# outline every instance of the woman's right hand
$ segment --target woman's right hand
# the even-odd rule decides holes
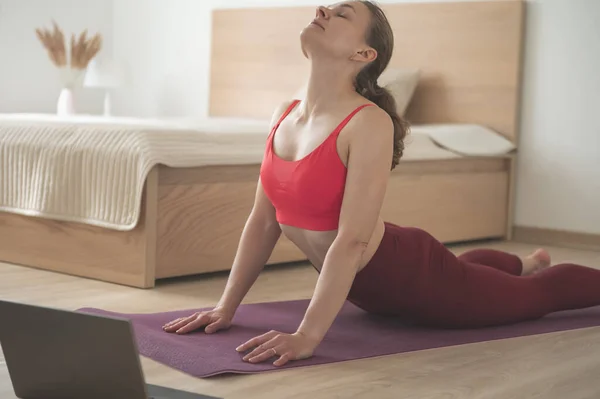
[[[210,334],[221,330],[228,329],[231,325],[233,314],[230,313],[218,308],[213,309],[213,310],[201,312],[197,312],[189,316],[176,319],[164,325],[163,330],[169,333],[185,334],[199,329],[204,328],[206,333]]]

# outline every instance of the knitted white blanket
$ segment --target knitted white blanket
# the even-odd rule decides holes
[[[65,119],[50,115],[0,115],[0,211],[82,223],[118,230],[132,230],[136,225],[140,215],[141,196],[147,175],[154,166],[161,164],[176,168],[223,165],[257,164],[261,162],[265,144],[269,131],[269,121],[212,118],[200,121],[160,121],[79,116]],[[470,151],[470,155],[488,147],[474,148],[464,145],[471,142],[470,137],[455,140],[441,135],[432,126],[425,130],[415,127],[407,143],[404,161],[444,159],[460,157],[456,150],[452,151],[453,142]],[[441,147],[433,142],[442,141],[446,148]]]
[[[0,115],[0,211],[89,224],[119,230],[132,230],[139,219],[142,192],[147,175],[155,165],[162,164],[172,167],[193,167],[226,164],[255,164],[261,162],[269,125],[268,121],[226,121],[212,120],[201,123],[202,129],[189,127],[182,124],[124,119],[107,120],[103,118],[81,117],[66,120],[51,116],[25,115]]]

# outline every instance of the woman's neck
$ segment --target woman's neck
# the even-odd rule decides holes
[[[317,65],[313,60],[311,67],[305,95],[304,99],[301,105],[301,119],[307,119],[314,115],[326,112],[332,108],[342,100],[349,98],[356,94],[353,81],[353,71],[333,65]]]

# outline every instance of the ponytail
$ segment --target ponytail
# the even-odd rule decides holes
[[[393,170],[398,164],[404,152],[404,140],[409,129],[409,124],[397,113],[395,99],[387,89],[379,86],[376,78],[372,78],[372,71],[370,71],[372,65],[368,65],[356,76],[355,87],[357,92],[368,100],[371,101],[388,113],[392,120],[394,129],[394,137],[393,156],[391,168]]]
[[[387,18],[382,8],[372,1],[368,0],[358,0],[370,10],[372,18],[370,26],[366,34],[366,42],[376,50],[377,56],[375,60],[365,66],[358,74],[355,80],[355,88],[358,93],[381,108],[388,113],[392,120],[394,129],[394,139],[393,156],[391,169],[394,169],[398,164],[404,152],[404,141],[409,129],[409,125],[397,112],[395,99],[387,89],[380,87],[377,83],[378,78],[388,65],[391,59],[394,47],[394,34]]]

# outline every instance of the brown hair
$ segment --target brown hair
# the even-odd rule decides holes
[[[399,162],[403,154],[404,148],[404,141],[410,125],[397,113],[395,99],[387,89],[379,86],[377,82],[379,77],[388,65],[392,56],[394,45],[394,35],[388,20],[384,12],[378,5],[371,1],[365,0],[359,1],[366,6],[371,12],[371,22],[366,37],[367,44],[376,50],[378,55],[376,59],[367,65],[360,71],[355,80],[355,85],[356,91],[370,101],[374,103],[388,113],[392,120],[394,128],[394,139],[393,158],[391,168],[392,170]]]

